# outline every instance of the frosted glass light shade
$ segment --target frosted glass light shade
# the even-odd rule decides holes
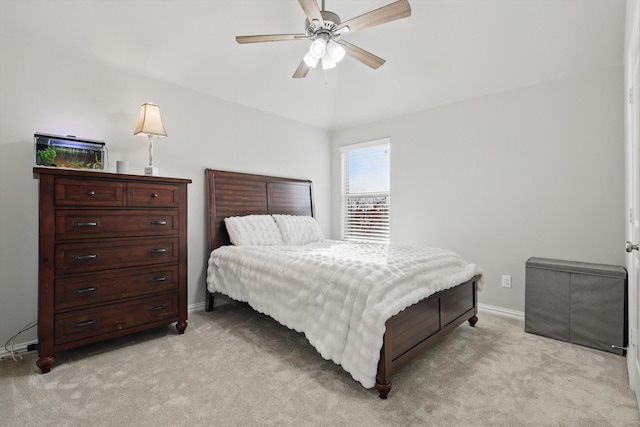
[[[315,40],[312,43],[310,47],[309,52],[311,56],[318,59],[322,58],[325,53],[327,44],[327,40],[324,38],[320,38],[320,37]]]
[[[335,42],[329,42],[326,48],[326,54],[329,55],[334,62],[337,63],[344,59],[346,52],[344,48],[339,44]]]
[[[310,52],[307,52],[303,59],[307,66],[308,66],[311,68],[315,68],[319,60],[319,59],[314,57]]]
[[[336,67],[336,63],[327,52],[322,58],[322,69],[324,70],[331,69]]]

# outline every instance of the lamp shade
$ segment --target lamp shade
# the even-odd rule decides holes
[[[313,41],[310,47],[309,52],[312,57],[318,59],[322,58],[325,53],[327,45],[328,39],[326,35],[322,34],[318,36],[318,38]]]
[[[340,45],[334,41],[330,41],[327,45],[326,50],[326,55],[327,53],[336,64],[341,61],[345,56],[346,52],[344,48]]]
[[[142,134],[159,138],[168,136],[162,122],[159,106],[151,103],[145,103],[141,105],[140,114],[134,135]]]
[[[307,66],[312,67],[310,68],[315,68],[319,60],[320,59],[315,57],[309,52],[307,52],[303,59]]]
[[[336,67],[336,63],[327,52],[322,58],[322,66],[323,70],[326,70],[331,69]]]

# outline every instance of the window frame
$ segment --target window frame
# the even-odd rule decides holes
[[[390,182],[391,166],[391,137],[387,137],[360,143],[340,146],[341,176],[340,184],[341,190],[341,200],[340,204],[341,226],[340,233],[341,239],[346,240],[365,242],[390,243],[391,231],[391,214],[390,210],[391,206],[391,187],[389,181],[389,191],[384,191],[365,193],[355,193],[349,194],[347,191],[348,158],[348,154],[353,151],[379,146],[388,146],[389,152],[389,168],[388,172]],[[378,197],[387,197],[387,233],[383,238],[377,237],[368,239],[364,238],[355,238],[347,236],[347,219],[348,215],[346,211],[347,207],[346,201],[348,196],[373,198]]]

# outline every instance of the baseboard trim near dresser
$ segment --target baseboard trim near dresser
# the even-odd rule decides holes
[[[20,343],[16,343],[13,348],[15,354],[23,354],[27,352],[29,346],[33,344],[37,344],[39,342],[36,340]],[[4,347],[0,347],[0,359],[11,359],[11,354],[8,350],[7,352]],[[36,351],[38,350],[33,350]]]
[[[188,313],[198,312],[200,311],[204,311],[205,309],[206,304],[205,301],[204,301],[188,305]]]
[[[524,321],[524,312],[522,312],[505,308],[478,303],[478,308],[479,312],[483,312],[488,313],[519,320]]]

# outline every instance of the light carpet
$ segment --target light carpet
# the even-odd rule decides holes
[[[39,374],[35,366],[36,354],[26,355],[24,362],[0,361],[0,426],[498,426],[640,426],[640,417],[633,392],[629,389],[625,357],[524,333],[522,321],[481,313],[476,328],[464,324],[393,377],[393,387],[388,400],[380,400],[375,389],[365,389],[333,362],[323,360],[302,335],[290,330],[240,304],[219,304],[213,313],[191,313],[185,335],[179,336],[171,326],[57,354],[57,362],[48,375]]]

